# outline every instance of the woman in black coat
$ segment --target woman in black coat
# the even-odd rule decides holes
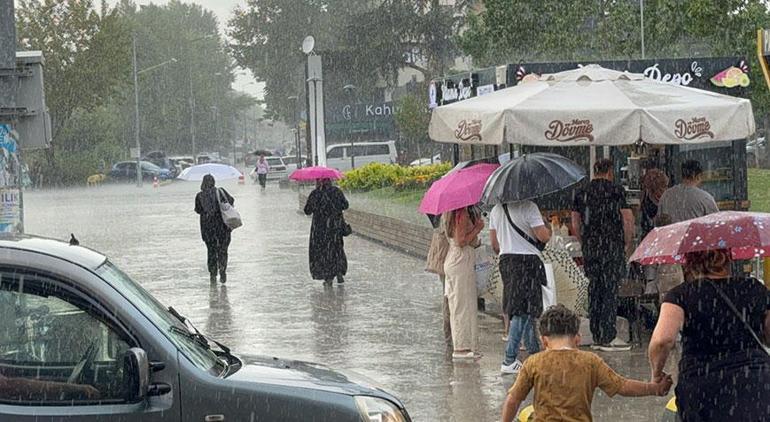
[[[316,188],[310,194],[304,209],[305,215],[312,215],[312,220],[309,251],[309,264],[312,278],[316,280],[324,280],[325,285],[330,285],[336,276],[338,283],[343,283],[347,270],[347,258],[344,250],[343,231],[344,220],[342,212],[349,207],[348,201],[340,189],[332,185],[330,180],[326,179],[317,180]]]
[[[204,176],[201,186],[201,190],[195,197],[195,212],[200,215],[200,224],[201,236],[207,248],[208,258],[207,262],[211,282],[216,284],[218,271],[221,283],[225,283],[227,279],[226,271],[228,258],[228,249],[231,239],[231,229],[225,224],[220,211],[220,199],[226,200],[230,205],[234,205],[234,198],[223,188],[216,188],[214,177],[209,174]]]

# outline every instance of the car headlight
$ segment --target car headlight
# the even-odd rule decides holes
[[[399,408],[389,401],[384,399],[368,396],[356,396],[355,400],[364,422],[406,422],[406,418]]]

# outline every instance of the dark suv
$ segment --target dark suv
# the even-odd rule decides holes
[[[163,306],[100,253],[83,247],[37,237],[0,237],[0,420],[17,422],[168,421],[254,421],[405,422],[410,420],[401,402],[394,396],[352,375],[336,372],[322,365],[270,357],[237,355],[199,331],[175,309]]]

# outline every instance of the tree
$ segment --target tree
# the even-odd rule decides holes
[[[476,65],[480,66],[523,61],[577,61],[641,58],[640,9],[637,2],[608,0],[577,0],[566,2],[555,0],[483,0],[484,9],[479,15],[470,16],[466,30],[459,37],[459,45],[465,53],[472,56]],[[764,0],[658,0],[645,2],[645,43],[646,57],[669,57],[723,55],[743,55],[751,62],[751,79],[758,82],[762,79],[755,52],[756,30],[766,24],[770,14]],[[755,108],[764,112],[770,108],[770,100],[767,89],[753,89],[752,96]]]
[[[401,134],[407,139],[407,143],[411,151],[416,153],[419,158],[422,158],[421,144],[425,142],[428,138],[428,128],[430,120],[430,113],[426,106],[424,99],[414,93],[410,93],[401,97],[397,103],[397,110],[395,114],[395,118],[396,124]]]
[[[16,23],[19,48],[23,50],[42,50],[45,58],[45,75],[46,101],[51,113],[54,143],[76,109],[90,110],[105,104],[110,97],[116,94],[127,81],[130,69],[129,42],[129,28],[115,10],[107,10],[101,16],[97,13],[91,0],[18,0]]]
[[[419,70],[428,78],[443,73],[445,64],[455,56],[454,35],[459,27],[458,9],[443,5],[440,0],[381,0],[362,2],[351,2],[347,0],[249,0],[245,7],[238,7],[228,25],[228,35],[232,39],[231,48],[237,64],[251,70],[256,77],[266,83],[266,101],[272,117],[291,121],[292,105],[286,98],[304,92],[305,81],[303,68],[304,56],[299,48],[305,35],[313,35],[316,40],[316,51],[324,56],[324,86],[340,88],[348,83],[357,86],[360,96],[367,97],[395,85],[399,70],[409,67]]]

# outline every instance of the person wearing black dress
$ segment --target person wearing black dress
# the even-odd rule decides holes
[[[233,205],[235,200],[225,189],[216,187],[214,177],[209,174],[204,176],[201,185],[201,190],[195,197],[195,212],[200,215],[200,229],[202,239],[206,245],[208,258],[207,263],[211,282],[216,284],[218,272],[222,283],[226,283],[227,277],[226,271],[228,260],[228,250],[231,239],[231,230],[224,222],[220,208],[220,201],[225,200]]]
[[[341,189],[332,185],[330,180],[326,179],[317,180],[316,188],[310,194],[304,209],[305,215],[312,215],[312,220],[309,247],[309,265],[312,278],[316,280],[324,280],[324,285],[331,285],[335,277],[339,283],[344,283],[348,265],[344,248],[343,231],[344,220],[342,212],[350,207]]]
[[[754,278],[730,275],[731,260],[729,250],[714,250],[687,254],[685,267],[686,281],[665,294],[658,322],[649,345],[649,354],[653,381],[665,376],[663,369],[680,332],[682,339],[682,349],[676,394],[678,412],[682,422],[699,421],[770,421],[770,358],[759,343],[770,337],[770,293],[764,285]],[[729,299],[735,310],[728,303]]]

